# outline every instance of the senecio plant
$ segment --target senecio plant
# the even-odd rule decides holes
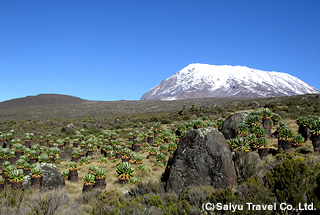
[[[69,170],[77,170],[77,163],[73,162],[72,162],[68,164]]]
[[[106,177],[106,171],[104,169],[100,168],[96,170],[94,174],[97,179],[105,179]]]
[[[84,177],[84,184],[89,185],[93,185],[95,182],[95,178],[94,174],[86,174]]]
[[[62,176],[64,179],[68,179],[69,175],[69,170],[65,170],[62,172]]]
[[[295,146],[302,146],[304,142],[304,139],[301,135],[297,134],[299,135],[295,135],[292,140],[292,145]]]
[[[248,134],[249,130],[247,124],[243,123],[239,123],[237,126],[237,131],[238,135],[240,135],[244,137],[246,137]]]
[[[320,136],[320,119],[318,118],[316,119],[315,119],[311,122],[310,129],[311,129],[310,133],[315,136]]]
[[[41,167],[39,166],[37,166],[31,169],[32,177],[35,178],[41,178],[43,172],[42,171]]]
[[[14,168],[9,172],[9,177],[11,182],[22,182],[23,180],[24,176],[23,172],[24,173],[22,169],[18,169]]]
[[[280,140],[291,141],[292,141],[292,140],[294,136],[293,131],[287,128],[285,128],[281,129],[281,130],[278,137],[279,137]]]
[[[259,116],[257,115],[251,115],[246,121],[246,125],[247,123],[248,127],[252,127],[259,126],[261,122],[261,120]]]
[[[124,162],[120,163],[117,167],[116,172],[120,181],[129,181],[131,177],[133,177],[135,173],[134,172],[134,168],[132,168],[131,164],[128,162]]]

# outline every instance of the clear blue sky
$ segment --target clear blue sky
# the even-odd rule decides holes
[[[43,93],[54,93],[70,95],[92,100],[139,100],[142,94],[191,63],[203,63],[219,65],[241,65],[263,70],[285,72],[295,76],[320,90],[320,0],[194,0],[96,0],[92,1],[86,0],[1,0],[0,5],[0,101]]]

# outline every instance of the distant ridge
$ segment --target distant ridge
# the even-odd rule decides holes
[[[261,98],[309,94],[318,94],[320,91],[297,78],[286,73],[264,71],[250,68],[243,66],[217,65],[199,64],[191,64],[164,80],[159,84],[144,94],[141,98],[141,100],[171,100],[195,98],[222,97],[238,97]]]
[[[67,95],[55,94],[38,94],[40,95],[32,96],[28,96],[26,97],[13,99],[1,102],[0,103],[0,109],[5,108],[13,108],[30,106],[51,105],[64,105],[81,103],[87,101],[87,100],[80,99],[82,98]]]

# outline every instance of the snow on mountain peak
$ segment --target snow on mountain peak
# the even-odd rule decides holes
[[[184,68],[172,76],[166,79],[146,93],[142,96],[141,100],[155,100],[159,99],[164,100],[169,100],[190,98],[211,97],[227,97],[231,96],[248,97],[265,97],[314,93],[320,93],[320,91],[302,81],[295,77],[285,73],[264,71],[250,68],[244,66],[216,65],[193,63]]]

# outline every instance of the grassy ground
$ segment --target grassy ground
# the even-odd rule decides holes
[[[313,115],[319,115],[318,107],[319,102],[315,95],[309,96],[299,96],[282,98],[258,99],[247,99],[239,101],[239,98],[217,99],[219,98],[172,101],[130,101],[102,102],[75,100],[75,103],[61,104],[57,104],[34,106],[30,102],[30,105],[25,107],[23,105],[12,107],[6,103],[6,107],[0,105],[0,131],[7,132],[14,128],[16,132],[15,136],[18,136],[21,140],[26,132],[34,132],[37,138],[41,135],[45,135],[50,132],[54,135],[55,139],[74,135],[74,130],[79,130],[89,123],[93,123],[93,128],[86,129],[87,133],[97,135],[106,130],[111,130],[117,132],[127,145],[127,133],[136,130],[146,133],[152,126],[154,122],[162,122],[163,129],[168,128],[175,129],[179,123],[188,121],[203,116],[208,116],[211,120],[215,120],[221,117],[225,118],[234,113],[245,110],[250,112],[254,110],[261,109],[268,107],[282,116],[287,125],[297,135],[298,127],[295,120],[298,116]],[[107,173],[106,182],[107,186],[105,190],[110,190],[114,189],[123,192],[135,187],[138,185],[124,184],[120,184],[116,174],[116,165],[120,162],[114,162],[109,160],[107,164],[103,164],[99,162],[101,156],[100,151],[96,151],[90,164],[82,166],[78,163],[78,172],[79,180],[75,183],[70,181],[66,181],[66,190],[72,201],[82,198],[83,176],[88,173],[88,167],[92,165],[104,169]],[[155,182],[159,181],[165,169],[155,165],[155,157],[148,158],[148,152],[141,153],[143,157],[143,163],[148,167],[148,172],[141,172],[137,170],[137,164],[133,164],[136,173],[135,176],[142,178],[141,182]],[[292,153],[307,160],[313,161],[319,159],[319,153],[314,153],[311,141],[307,141],[303,146],[296,148],[292,148]],[[274,138],[268,138],[270,151],[276,152],[278,148],[278,140]],[[275,154],[270,153],[263,161],[266,165],[276,160]],[[62,171],[68,169],[68,165],[71,161],[63,161],[57,167]],[[189,111],[192,104],[196,104],[201,106],[202,110],[197,112]],[[74,128],[68,132],[61,132],[61,129],[69,124],[73,124]],[[183,104],[186,104],[188,110],[182,117],[178,112],[182,110]],[[88,205],[82,204],[82,207],[88,207],[83,210],[88,214],[92,208]],[[261,108],[253,108],[251,104],[253,101],[257,101]],[[211,109],[205,109],[208,105]],[[271,130],[274,132],[275,128]]]
[[[91,162],[86,165],[78,165],[78,176],[79,180],[76,182],[66,181],[66,185],[67,191],[71,198],[74,199],[78,198],[82,191],[83,183],[83,179],[84,175],[88,173],[89,166],[96,166],[105,170],[107,174],[106,181],[106,190],[110,190],[113,189],[121,191],[125,191],[131,189],[137,185],[125,184],[120,184],[116,174],[116,165],[121,162],[121,158],[115,164],[111,159],[107,164],[99,162],[100,157],[104,157],[99,153],[101,152],[96,151]],[[144,172],[137,170],[138,164],[131,164],[135,170],[135,177],[142,177],[141,182],[153,182],[160,181],[161,176],[164,171],[165,167],[159,167],[155,166],[156,157],[152,156],[148,157],[149,153],[142,153],[143,159],[143,164],[147,165],[148,171]],[[68,165],[71,161],[64,161],[57,167],[62,171],[68,169]]]

